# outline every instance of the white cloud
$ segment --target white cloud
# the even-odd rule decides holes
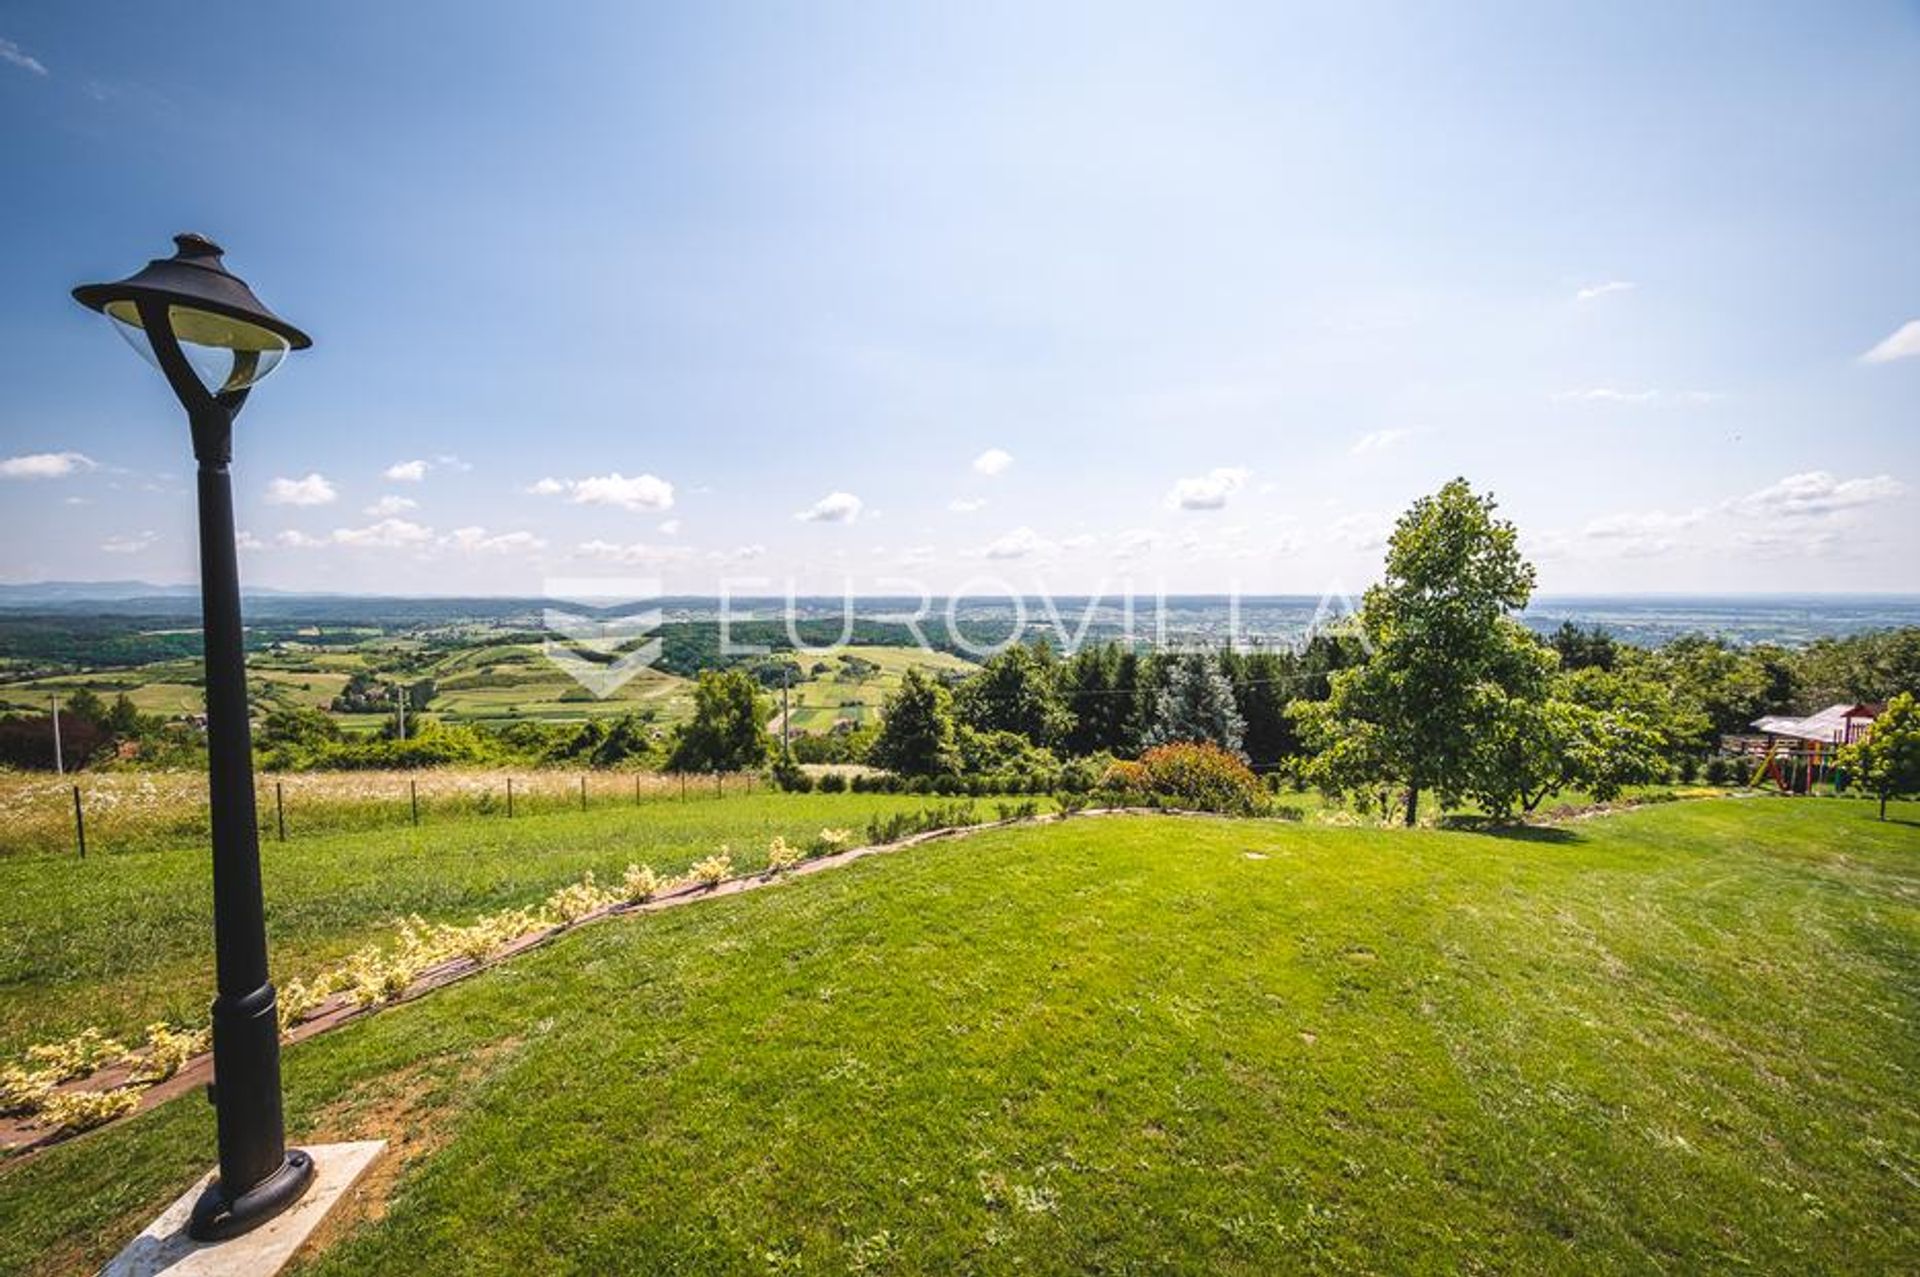
[[[440,539],[440,544],[447,548],[466,553],[508,553],[540,550],[545,548],[546,542],[530,532],[524,530],[494,535],[489,535],[483,527],[472,526],[456,529]]]
[[[274,539],[276,544],[289,548],[316,548],[327,544],[326,539],[314,537],[298,530],[289,529],[276,534]]]
[[[674,493],[672,484],[651,474],[642,474],[631,479],[615,472],[608,475],[591,477],[571,482],[570,500],[576,504],[617,506],[629,510],[655,512],[671,509],[674,504]]]
[[[1097,542],[1097,538],[1091,534],[1083,533],[1067,537],[1060,542],[1060,548],[1069,551],[1078,551],[1093,547]]]
[[[527,491],[534,495],[557,495],[567,490],[567,484],[557,479],[550,477],[544,477],[530,486]]]
[[[693,551],[684,546],[658,546],[645,543],[634,543],[623,545],[596,539],[578,544],[574,552],[576,556],[625,565],[658,566],[685,562],[693,557]]]
[[[1355,456],[1365,456],[1383,452],[1398,445],[1412,436],[1413,432],[1405,428],[1389,428],[1370,432],[1360,437],[1350,449],[1351,454]]]
[[[1114,559],[1132,559],[1142,557],[1150,553],[1155,547],[1158,541],[1157,535],[1149,529],[1132,529],[1121,532],[1115,539]]]
[[[1553,394],[1552,399],[1557,402],[1601,403],[1618,404],[1642,404],[1650,402],[1658,397],[1658,391],[1650,389],[1638,390],[1625,390],[1608,387],[1598,387],[1563,391]]]
[[[894,560],[897,565],[904,568],[920,566],[932,563],[936,556],[935,547],[928,545],[918,545],[903,549]]]
[[[663,521],[657,525],[657,529],[662,535],[675,536],[681,531],[681,521],[676,518]]]
[[[955,498],[949,502],[947,507],[950,512],[965,514],[976,512],[986,507],[988,503],[985,498]]]
[[[1665,554],[1681,546],[1684,533],[1700,525],[1706,517],[1707,511],[1695,510],[1678,513],[1653,511],[1621,513],[1592,519],[1582,527],[1579,538],[1598,552],[1623,557],[1642,557]]]
[[[1731,503],[1732,508],[1740,513],[1762,518],[1821,518],[1900,496],[1906,492],[1905,485],[1885,474],[1864,478],[1840,480],[1827,471],[1812,471],[1792,475]]]
[[[157,539],[156,533],[149,531],[143,531],[137,534],[111,536],[101,543],[99,548],[104,552],[116,554],[134,554],[149,548]]]
[[[240,530],[236,535],[236,548],[243,551],[254,551],[266,548],[266,544],[248,530]]]
[[[364,514],[378,518],[397,516],[418,507],[418,502],[413,499],[396,495],[385,495],[372,504],[364,508]]]
[[[1860,357],[1860,362],[1871,364],[1885,363],[1907,358],[1920,357],[1920,320],[1910,320]]]
[[[1013,463],[1013,457],[1001,448],[990,448],[975,458],[972,463],[972,468],[976,473],[987,476],[996,476],[1005,472]]]
[[[385,480],[396,482],[420,482],[424,480],[430,464],[422,458],[394,463],[383,471],[382,476]]]
[[[299,506],[318,506],[333,502],[337,497],[337,492],[331,483],[319,473],[311,473],[300,479],[276,477],[269,483],[266,494],[266,503]]]
[[[363,528],[338,528],[330,535],[333,543],[352,547],[397,549],[421,546],[434,540],[432,530],[420,524],[398,518],[387,518]]]
[[[1579,302],[1585,302],[1609,295],[1633,290],[1636,286],[1632,281],[1612,280],[1599,284],[1586,286],[1576,290],[1575,299]]]
[[[851,524],[857,521],[863,509],[863,503],[858,496],[842,491],[835,491],[822,498],[811,506],[796,513],[795,518],[801,521]]]
[[[1192,511],[1222,509],[1230,497],[1244,487],[1250,476],[1250,471],[1243,467],[1220,467],[1212,470],[1205,476],[1179,479],[1166,497],[1167,508]]]
[[[1024,558],[1039,554],[1050,553],[1055,547],[1028,527],[1022,526],[1011,531],[988,544],[981,552],[986,558],[1004,560]]]
[[[464,473],[473,470],[472,464],[453,454],[440,454],[434,458],[433,464],[438,467]]]
[[[37,479],[65,477],[79,471],[97,469],[97,463],[82,453],[66,451],[62,452],[17,455],[0,460],[0,478],[19,479]]]
[[[1362,512],[1345,515],[1330,522],[1325,528],[1329,538],[1354,550],[1369,551],[1381,549],[1386,545],[1392,526],[1391,516],[1376,512]]]
[[[44,77],[49,75],[48,69],[35,58],[29,55],[15,42],[7,39],[0,39],[0,60],[36,75]]]

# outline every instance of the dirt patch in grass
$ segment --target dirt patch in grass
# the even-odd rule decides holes
[[[511,1036],[459,1054],[430,1057],[364,1085],[326,1105],[313,1119],[309,1133],[297,1143],[314,1144],[385,1139],[387,1147],[338,1208],[322,1223],[299,1253],[306,1259],[362,1226],[382,1220],[404,1175],[452,1141],[469,1100],[490,1074],[517,1055],[524,1039]]]

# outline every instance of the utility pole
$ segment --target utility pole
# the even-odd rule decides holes
[[[64,765],[57,695],[51,695],[49,699],[52,723],[53,743],[57,775],[64,776]]]
[[[791,763],[790,748],[790,717],[789,688],[790,666],[782,664],[782,759],[783,765]]]
[[[405,717],[407,701],[407,688],[401,684],[395,684],[398,721],[398,738],[402,741],[406,741],[406,721]]]

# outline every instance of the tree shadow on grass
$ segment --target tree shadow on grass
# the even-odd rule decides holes
[[[1497,823],[1480,816],[1451,815],[1442,819],[1437,827],[1447,831],[1470,833],[1504,840],[1556,845],[1571,845],[1586,841],[1585,835],[1571,829],[1559,826],[1505,823]]]

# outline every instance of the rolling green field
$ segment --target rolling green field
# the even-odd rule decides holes
[[[586,929],[485,975],[289,1050],[288,1121],[299,1139],[390,1138],[386,1162],[302,1273],[613,1272],[1897,1272],[1920,1268],[1920,858],[1920,805],[1880,824],[1864,802],[1748,799],[1682,802],[1508,836],[1160,817],[1092,817],[938,843],[753,893]],[[214,1143],[208,1106],[178,1101],[0,1173],[0,1270],[51,1273],[95,1266],[209,1164]]]
[[[923,651],[910,647],[863,646],[845,649],[834,655],[817,657],[799,656],[801,668],[810,674],[816,665],[826,665],[825,671],[791,687],[792,728],[797,732],[825,733],[832,730],[837,720],[847,719],[857,727],[876,725],[886,699],[897,689],[908,668],[918,668],[931,672],[965,673],[977,667],[952,653]],[[779,704],[777,688],[773,694],[776,711]]]

